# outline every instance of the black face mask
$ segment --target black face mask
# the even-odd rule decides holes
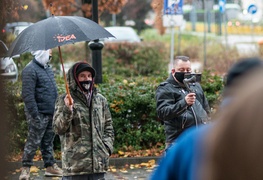
[[[92,87],[92,81],[82,81],[80,82],[79,82],[84,92],[90,92],[90,91]]]
[[[174,76],[179,82],[183,83],[184,77],[185,79],[185,74],[187,73],[184,72],[175,72]]]

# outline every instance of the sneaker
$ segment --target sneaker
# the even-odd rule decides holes
[[[21,173],[19,177],[19,180],[29,180],[30,178],[30,168],[28,167],[22,167]]]
[[[45,172],[45,176],[62,176],[63,171],[62,171],[61,167],[60,169],[56,163],[51,166],[47,167]]]

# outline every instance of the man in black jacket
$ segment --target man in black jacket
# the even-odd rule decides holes
[[[46,169],[45,176],[62,176],[62,170],[57,166],[56,161],[53,156],[53,142],[55,134],[52,126],[55,103],[57,96],[57,88],[55,80],[53,71],[49,66],[49,62],[52,56],[52,51],[50,50],[44,51],[40,50],[32,52],[33,57],[34,56],[33,60],[28,63],[22,72],[22,96],[25,106],[25,112],[28,124],[28,135],[26,143],[24,149],[24,153],[22,159],[22,169],[21,174],[19,178],[21,180],[29,180],[30,176],[30,168],[33,164],[33,159],[35,154],[38,147],[40,147],[41,152],[44,163]]]
[[[171,71],[170,75],[165,82],[162,82],[159,86],[156,91],[157,111],[158,117],[164,122],[164,126],[166,135],[166,149],[169,148],[176,138],[186,129],[193,126],[197,126],[200,124],[205,124],[208,119],[208,115],[210,112],[210,108],[207,100],[199,83],[194,83],[189,87],[193,90],[191,91],[188,90],[183,82],[186,73],[191,73],[191,63],[189,58],[185,56],[177,56],[174,62],[174,67]]]

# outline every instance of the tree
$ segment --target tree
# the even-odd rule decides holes
[[[144,21],[147,17],[148,13],[152,11],[151,6],[151,1],[153,0],[129,0],[124,6],[121,12],[117,15],[116,16],[116,21],[114,25],[116,25],[121,26],[126,25],[126,21],[134,21],[135,23],[135,25],[130,24],[130,26],[133,26],[140,34],[140,31],[148,27],[148,26]],[[112,25],[113,18],[113,14],[107,13],[109,12],[105,12],[101,15],[101,19],[105,24],[105,26],[109,26]]]
[[[18,0],[23,7],[23,8],[18,10],[19,17],[18,21],[35,22],[39,21],[40,20],[45,18],[46,16],[45,9],[44,11],[43,4],[40,2],[42,1],[32,0]]]
[[[0,35],[0,39],[3,40],[4,38],[4,34],[2,30],[2,28],[3,30],[6,23],[7,23],[10,18],[18,18],[18,14],[17,11],[20,7],[18,2],[17,1],[1,0],[0,3],[0,13],[1,11],[0,20],[0,28],[1,30]]]
[[[45,16],[45,12],[41,11],[41,7],[40,6],[39,1],[33,0],[15,0],[17,1],[2,0],[0,3],[1,16],[0,17],[0,30],[1,28],[0,37],[1,40],[5,40],[5,36],[6,34],[1,30],[5,28],[6,23],[20,21],[35,22],[41,19]]]
[[[158,30],[160,34],[164,34],[165,30],[165,27],[163,25],[162,14],[163,16],[162,12],[163,8],[163,0],[152,0],[152,1],[151,5],[156,15],[155,18],[155,23],[154,25],[157,30],[158,28]]]
[[[77,14],[82,11],[82,15],[87,18],[91,18],[92,16],[92,0],[55,0],[57,1],[51,0],[42,0],[43,5],[46,10],[49,10],[50,6],[50,4],[52,4],[53,10],[54,15],[68,15]],[[103,12],[107,11],[111,13],[119,13],[124,5],[126,4],[127,0],[99,0],[98,3],[98,7],[99,15]]]
[[[117,16],[122,17],[120,21],[122,21],[121,25],[124,25],[124,22],[127,20],[133,20],[135,23],[134,28],[138,30],[138,33],[141,33],[139,32],[147,27],[147,26],[144,21],[145,20],[148,13],[151,9],[151,0],[129,0],[125,6],[123,7],[123,11]]]

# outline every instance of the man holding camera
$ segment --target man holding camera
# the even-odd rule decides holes
[[[186,129],[190,127],[194,126],[198,127],[199,124],[205,124],[208,120],[208,115],[210,112],[210,108],[201,86],[198,82],[190,82],[186,81],[188,77],[191,77],[191,63],[189,57],[183,56],[177,56],[174,61],[174,67],[171,72],[170,76],[163,82],[159,85],[156,91],[157,111],[158,117],[163,121],[166,135],[166,150],[170,147],[176,138]]]

